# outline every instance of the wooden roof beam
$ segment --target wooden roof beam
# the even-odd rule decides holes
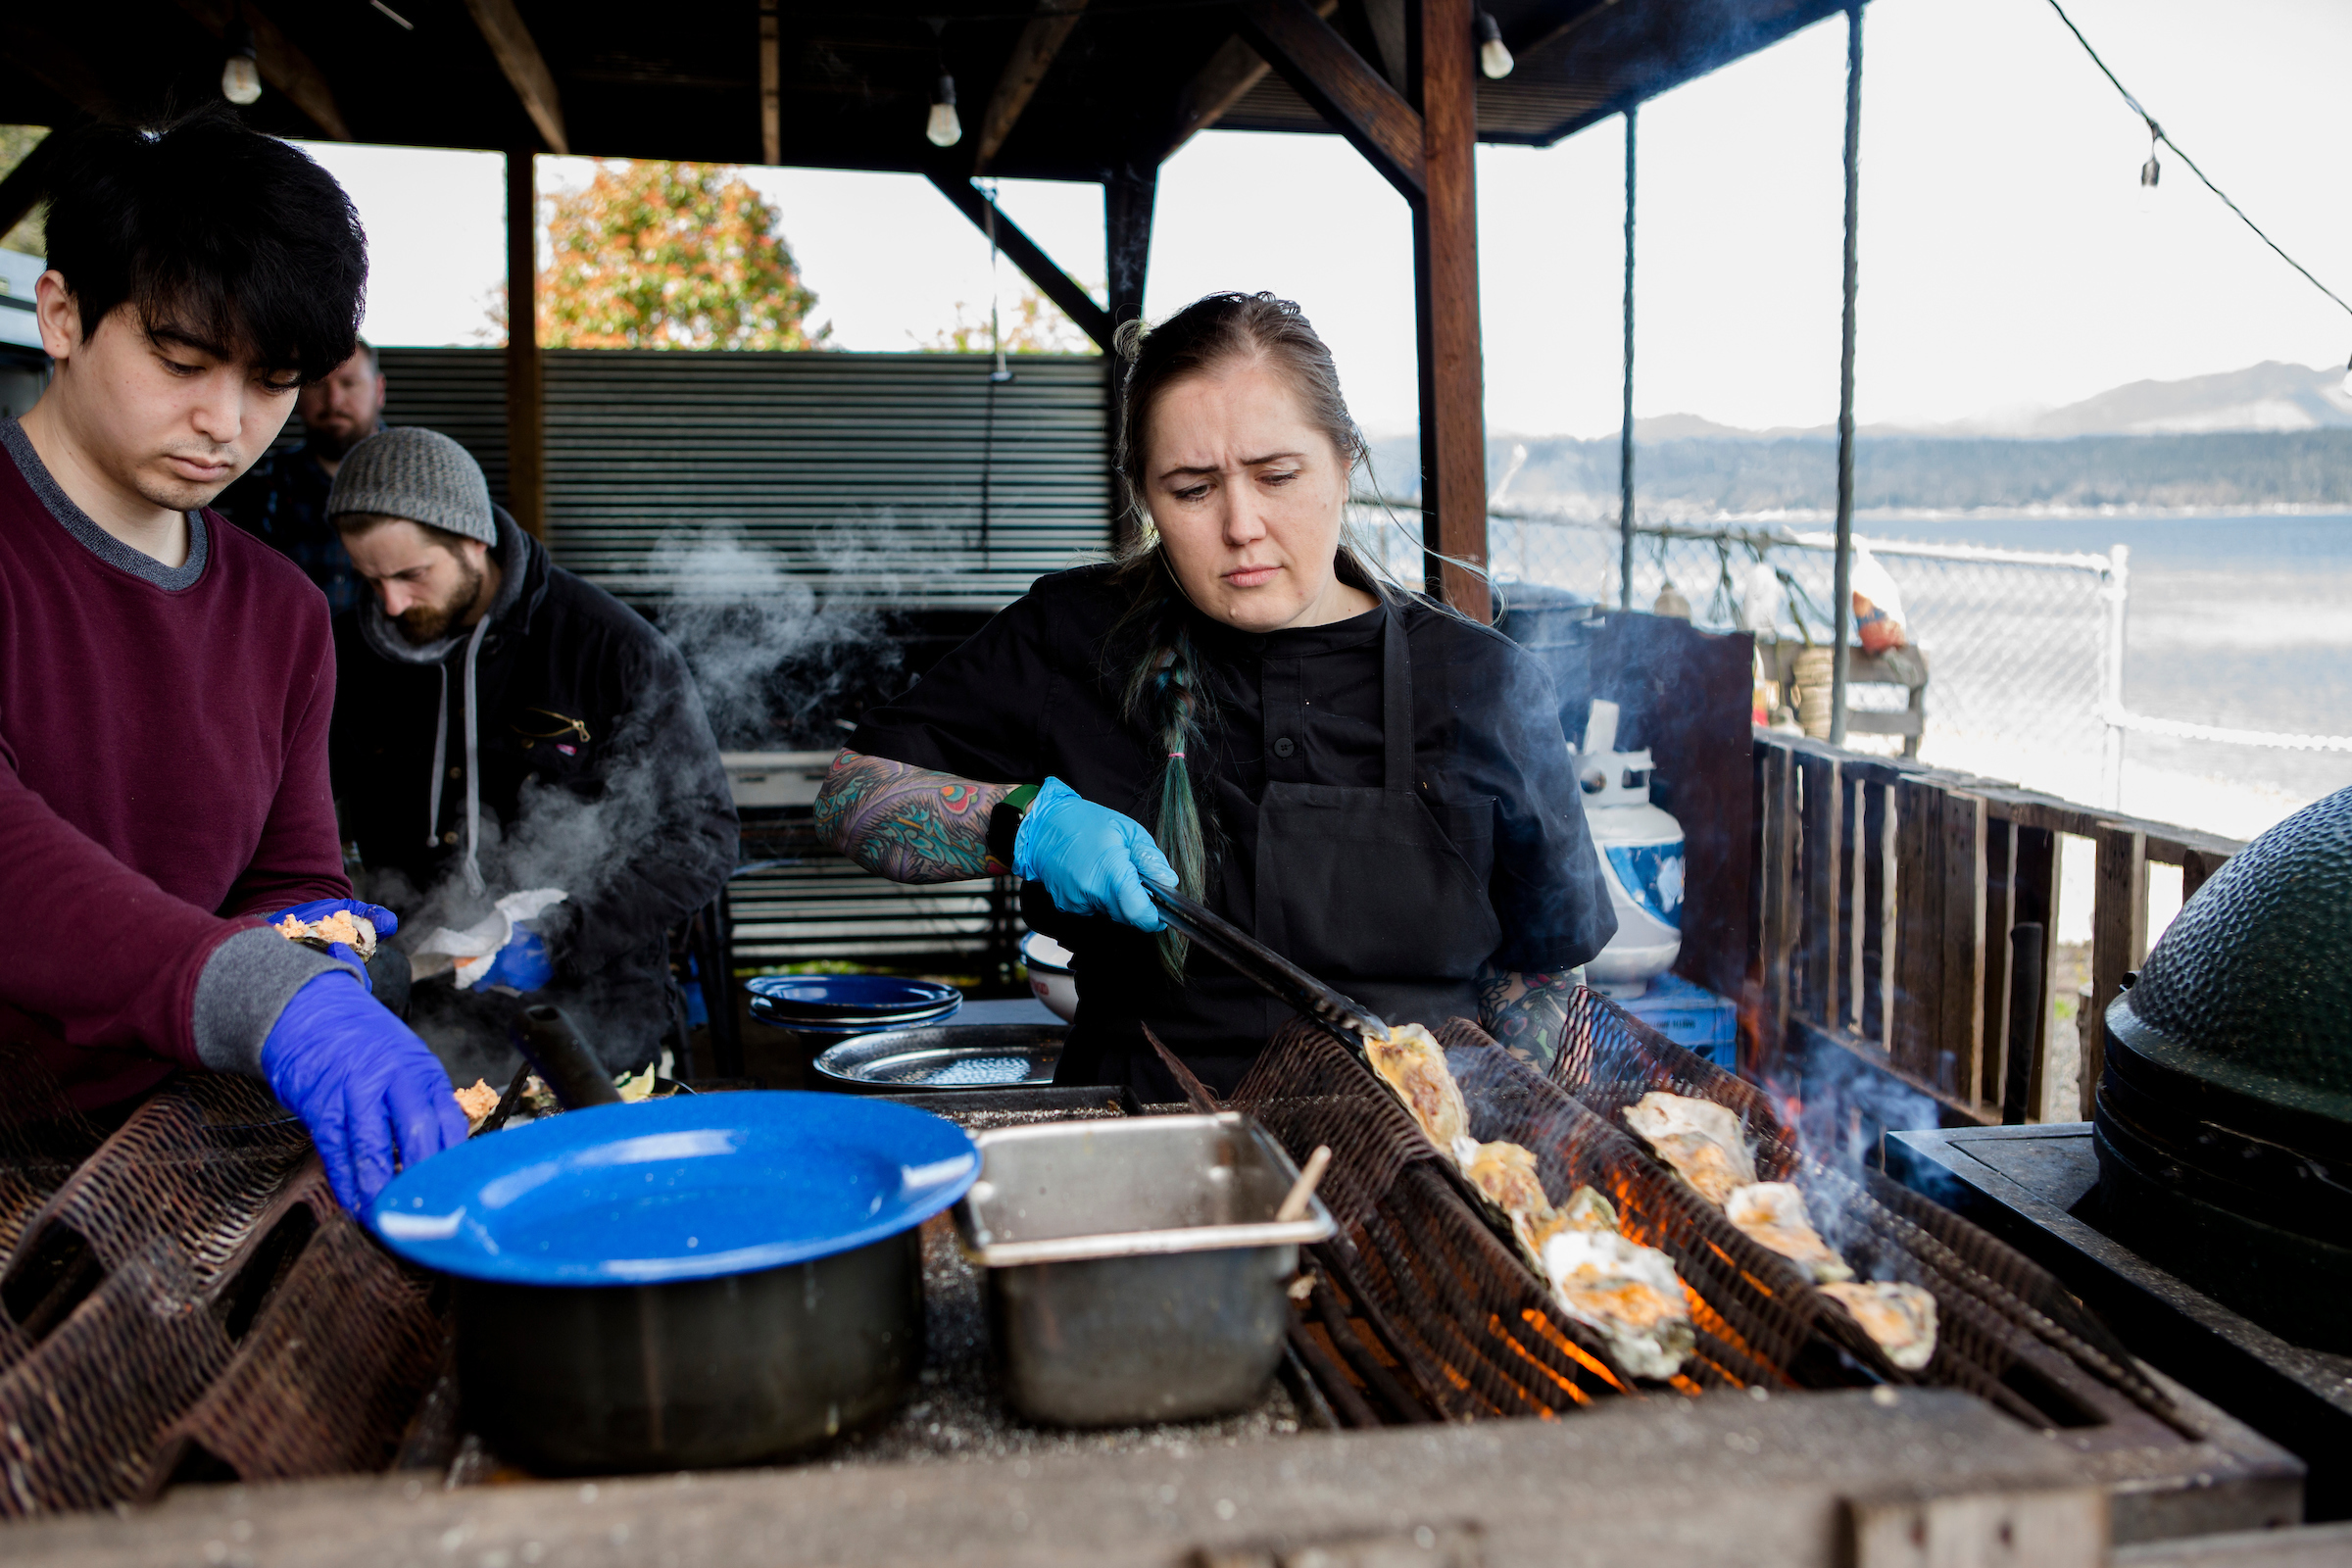
[[[5,234],[27,217],[46,197],[46,170],[56,151],[52,137],[43,136],[0,181],[0,234]]]
[[[1027,22],[993,91],[983,118],[975,154],[974,173],[986,173],[1078,22],[1088,0],[1038,0],[1036,15]]]
[[[1114,354],[1114,323],[1108,314],[969,180],[932,170],[927,176],[978,228],[993,233],[996,245],[1044,293],[1107,355]]]
[[[1273,69],[1266,60],[1245,37],[1237,36],[1224,43],[1180,92],[1173,137],[1160,155],[1163,162],[1199,131],[1210,128]],[[1327,18],[1337,10],[1338,0],[1316,0],[1313,10],[1318,18]]]
[[[225,39],[229,25],[241,15],[250,31],[255,48],[255,63],[264,81],[287,100],[331,140],[354,140],[325,77],[314,62],[268,18],[248,2],[237,6],[226,0],[178,0],[181,9],[217,39]]]
[[[551,154],[565,155],[568,149],[556,81],[512,0],[466,0],[466,8]]]
[[[1276,72],[1410,201],[1422,201],[1426,187],[1423,118],[1376,68],[1366,62],[1342,35],[1302,0],[1249,0],[1239,9],[1245,34]]]

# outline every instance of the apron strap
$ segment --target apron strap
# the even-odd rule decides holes
[[[1385,789],[1410,795],[1414,787],[1414,709],[1410,661],[1401,609],[1393,603],[1385,607],[1383,684],[1385,762]]]

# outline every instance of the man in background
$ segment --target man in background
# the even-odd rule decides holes
[[[338,683],[331,741],[333,779],[344,824],[369,872],[368,891],[399,910],[415,953],[428,956],[433,929],[469,930],[485,919],[505,944],[488,964],[459,964],[442,980],[419,961],[410,1018],[462,1080],[502,1077],[512,1059],[507,1030],[524,996],[565,1007],[611,1069],[638,1069],[683,1033],[666,933],[716,896],[736,862],[737,817],[717,747],[682,654],[636,611],[552,562],[545,547],[491,502],[480,466],[457,441],[418,426],[389,429],[354,449],[340,466],[327,509],[370,595],[334,623]],[[511,931],[492,911],[498,899],[556,887],[564,900]]]
[[[301,446],[267,455],[217,499],[215,509],[290,559],[326,594],[331,612],[339,614],[358,602],[364,591],[325,508],[341,460],[356,446],[382,429],[386,385],[372,346],[361,338],[354,352],[323,380],[302,388],[295,410],[306,434]]]

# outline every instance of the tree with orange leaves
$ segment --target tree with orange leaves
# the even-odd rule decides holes
[[[809,332],[805,320],[816,297],[804,283],[778,227],[781,214],[728,165],[645,161],[599,161],[592,181],[582,190],[555,195],[546,203],[553,263],[538,278],[538,330],[542,347],[804,350],[825,346],[830,326]],[[503,318],[503,300],[493,306],[493,318]]]

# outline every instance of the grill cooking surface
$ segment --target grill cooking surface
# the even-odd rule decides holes
[[[1322,1188],[1341,1234],[1306,1252],[1283,1388],[1257,1411],[1219,1422],[1099,1433],[1041,1432],[1012,1420],[992,1390],[982,1288],[935,1223],[925,1240],[930,1359],[919,1393],[879,1428],[842,1441],[818,1464],[1251,1443],[1307,1425],[1356,1427],[1509,1416],[1558,1417],[1607,1400],[1676,1400],[1707,1391],[1922,1383],[1965,1389],[2035,1428],[2193,1432],[2096,1320],[2032,1262],[1872,1172],[1840,1173],[1805,1159],[1763,1096],[1586,993],[1548,1078],[1457,1020],[1441,1033],[1480,1140],[1509,1139],[1533,1150],[1553,1201],[1588,1184],[1612,1200],[1628,1238],[1666,1250],[1688,1287],[1698,1350],[1671,1382],[1629,1377],[1597,1336],[1568,1318],[1458,1175],[1358,1059],[1303,1021],[1280,1032],[1235,1096],[1299,1158],[1326,1143],[1336,1155]],[[0,1240],[14,1240],[0,1291],[1,1514],[84,1508],[154,1494],[175,1479],[270,1479],[448,1462],[460,1433],[444,1368],[449,1329],[428,1282],[403,1272],[334,1207],[303,1134],[256,1084],[195,1076],[158,1093],[110,1137],[67,1110],[23,1062],[0,1128]],[[1865,1276],[1910,1280],[1936,1295],[1940,1328],[1936,1357],[1918,1373],[1901,1372],[1797,1268],[1732,1227],[1623,1128],[1622,1107],[1652,1088],[1717,1101],[1743,1117],[1763,1177],[1802,1184],[1830,1239]],[[1117,1102],[991,1112],[984,1094],[955,1114],[971,1127],[1117,1112]]]

